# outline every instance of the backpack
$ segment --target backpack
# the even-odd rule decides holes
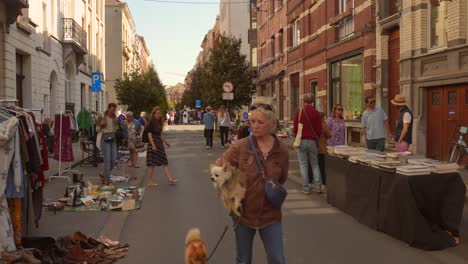
[[[148,125],[144,128],[142,136],[142,142],[147,143],[149,143],[148,131],[149,125]]]

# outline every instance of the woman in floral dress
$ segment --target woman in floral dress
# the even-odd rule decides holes
[[[346,128],[345,123],[343,117],[343,106],[340,104],[338,104],[333,107],[333,110],[331,115],[327,120],[327,126],[331,133],[331,138],[328,139],[327,143],[330,147],[331,146],[345,145],[345,134]]]
[[[128,120],[124,121],[126,128],[125,126],[125,130],[127,137],[127,146],[130,153],[130,160],[128,166],[138,168],[137,163],[138,155],[137,150],[137,146],[141,141],[141,136],[140,138],[141,130],[141,126],[139,122],[135,119],[133,113],[129,111],[129,112],[126,113],[127,119]]]

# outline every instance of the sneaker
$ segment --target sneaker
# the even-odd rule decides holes
[[[302,193],[307,194],[311,194],[312,192],[312,191],[307,189],[303,189],[302,192]]]
[[[320,189],[313,189],[312,191],[317,194],[321,194],[322,192],[322,190]]]

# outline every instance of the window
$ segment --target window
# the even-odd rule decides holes
[[[280,78],[279,81],[279,94],[278,99],[279,105],[278,109],[279,113],[279,120],[283,120],[284,118],[284,100],[285,100],[283,84],[283,78]]]
[[[321,107],[319,103],[318,94],[318,84],[317,80],[311,80],[310,83],[309,93],[313,95],[315,99],[314,99],[315,101],[314,106],[317,110],[321,111]]]
[[[351,35],[354,31],[354,21],[353,16],[350,16],[337,23],[336,28],[337,26],[337,32],[336,30],[337,36],[337,41],[342,40]]]
[[[347,0],[337,0],[337,14],[341,14],[347,11]]]
[[[439,92],[435,92],[433,93],[432,94],[432,105],[440,105],[440,102],[441,96]]]
[[[299,19],[298,19],[293,22],[293,26],[292,33],[293,31],[292,38],[293,42],[292,43],[294,48],[300,44],[301,35]]]
[[[338,62],[332,63],[331,68],[331,80],[332,86],[331,91],[331,107],[336,104],[342,104],[345,111],[344,113],[345,119],[354,119],[357,117],[361,116],[363,108],[363,58],[361,54]]]
[[[283,30],[282,28],[279,32],[278,36],[279,52],[281,55],[283,52],[283,48],[284,50],[283,43]]]
[[[290,91],[291,89],[290,98],[291,105],[290,112],[290,117],[294,117],[295,113],[299,108],[299,96],[300,82],[300,78],[299,73],[295,73],[295,74],[290,75]]]
[[[447,16],[448,12],[447,11],[447,2],[439,2],[437,7],[433,2],[430,9],[430,47],[435,48],[442,47],[447,45],[447,20],[448,22]]]
[[[276,52],[275,47],[275,36],[272,36],[271,41],[271,54],[272,56],[270,57],[275,58],[275,52],[276,54],[275,50]]]

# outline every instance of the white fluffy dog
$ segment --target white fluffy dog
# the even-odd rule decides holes
[[[210,165],[211,179],[215,187],[218,191],[224,203],[225,207],[239,216],[241,215],[241,203],[244,198],[246,192],[245,183],[245,177],[242,176],[239,171],[228,163],[227,163],[221,167],[213,164]]]

